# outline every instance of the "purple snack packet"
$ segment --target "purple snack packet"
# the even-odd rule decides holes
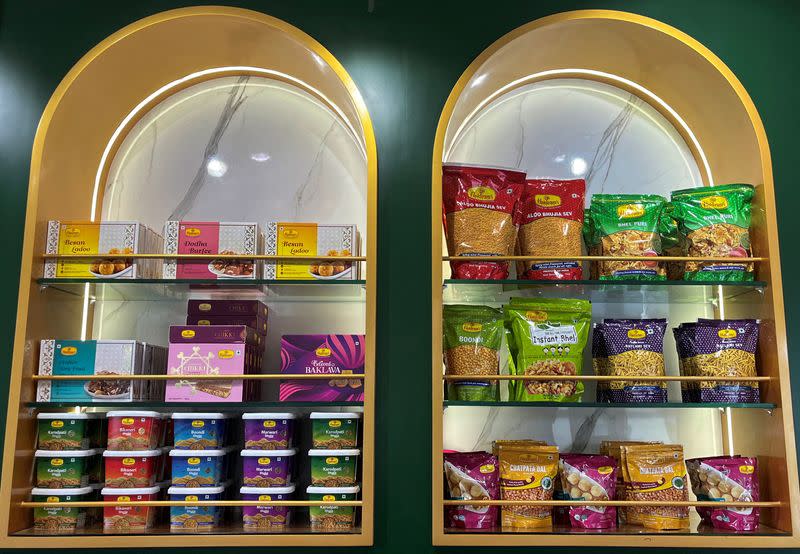
[[[702,458],[687,461],[687,471],[689,472],[693,490],[698,500],[752,502],[756,502],[760,499],[756,458],[736,456],[720,456],[722,457]],[[759,524],[759,508],[738,508],[722,507],[716,508],[698,508],[698,512],[703,521],[712,523],[713,528],[736,531],[751,531],[757,529]]]
[[[363,379],[349,379],[347,375],[360,375],[364,373],[365,354],[364,345],[364,335],[282,335],[281,340],[281,373],[286,374],[287,379],[280,382],[279,401],[309,401],[313,402],[358,401],[364,400]],[[308,380],[291,380],[291,374],[323,374],[330,375],[330,379]]]
[[[562,486],[569,500],[614,500],[616,491],[617,479],[617,462],[613,457],[601,455],[569,454],[560,455],[559,464]],[[607,506],[570,506],[569,511],[570,526],[577,528],[595,529],[616,527],[617,521],[616,508]]]
[[[499,477],[498,460],[494,455],[484,452],[452,452],[444,454],[444,471],[449,500],[499,500]],[[463,505],[446,507],[445,519],[447,527],[470,529],[488,529],[496,526],[499,512],[497,506],[478,506]]]
[[[692,368],[697,376],[756,376],[755,358],[758,345],[759,321],[752,319],[728,320],[713,320],[701,319],[693,326],[688,328],[685,339],[689,342],[687,355],[693,359]],[[757,382],[700,381],[695,394],[698,402],[753,403],[760,402],[760,392]]]
[[[594,329],[600,333],[598,352],[605,354],[603,371],[606,375],[629,374],[627,366],[631,363],[639,364],[639,373],[650,370],[654,376],[664,375],[663,340],[666,327],[666,319],[606,319]],[[667,389],[665,381],[620,381],[608,381],[602,390],[601,400],[613,403],[667,403]],[[630,360],[629,353],[640,353],[639,359]],[[617,366],[625,370],[617,372]]]

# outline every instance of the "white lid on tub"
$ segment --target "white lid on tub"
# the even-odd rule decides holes
[[[37,419],[55,420],[68,419],[88,419],[89,416],[85,413],[37,413]]]
[[[254,487],[242,486],[240,489],[240,494],[266,495],[285,494],[290,494],[295,492],[296,487],[294,483],[290,483],[282,487]]]
[[[359,485],[349,487],[325,487],[309,486],[306,490],[307,494],[356,494],[361,490]]]
[[[268,412],[266,413],[242,413],[242,419],[244,420],[263,419],[267,420],[286,419],[296,419],[298,414],[286,412],[276,412],[272,413]]]
[[[84,412],[85,415],[90,419],[98,419],[105,418],[105,413],[101,412]]]
[[[114,496],[119,495],[124,495],[128,496],[133,495],[142,495],[155,494],[159,492],[160,488],[159,486],[152,486],[154,487],[136,488],[117,488],[105,487],[101,490],[101,494],[105,496],[106,495]]]
[[[290,448],[292,449],[276,450],[241,450],[241,456],[248,457],[255,457],[264,456],[268,457],[281,456],[294,456],[297,452],[297,448]]]
[[[201,413],[181,412],[177,412],[172,414],[172,419],[225,419],[229,417],[222,413]]]
[[[34,454],[37,457],[86,457],[94,455],[95,453],[94,449],[88,449],[86,450],[64,450],[60,451],[50,450],[36,450]]]
[[[106,416],[109,418],[114,417],[161,417],[161,413],[154,411],[147,411],[125,410],[116,410],[107,412]]]
[[[352,412],[312,412],[310,415],[310,419],[360,419],[361,415],[360,413]]]
[[[174,448],[169,451],[169,456],[180,457],[189,457],[208,456],[212,456],[219,457],[225,455],[226,451],[222,449],[196,450],[183,450]]]
[[[311,449],[307,452],[309,456],[360,456],[360,449]]]
[[[154,450],[142,450],[130,451],[108,450],[103,451],[103,457],[150,457],[159,456],[162,454],[161,450],[156,449]]]
[[[207,487],[192,487],[170,486],[167,491],[168,494],[173,495],[194,495],[217,494],[223,493],[225,488],[224,486]]]
[[[66,496],[73,495],[71,496],[88,494],[92,492],[92,487],[86,485],[86,487],[58,489],[33,487],[31,491],[31,495],[61,496]]]

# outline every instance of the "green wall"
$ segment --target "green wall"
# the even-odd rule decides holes
[[[430,545],[429,455],[430,357],[429,238],[427,200],[430,190],[431,151],[439,113],[455,81],[473,58],[498,37],[524,23],[552,13],[576,9],[603,8],[630,11],[656,18],[689,33],[716,53],[735,72],[753,98],[766,125],[774,159],[789,337],[800,333],[800,292],[793,288],[800,262],[790,240],[800,235],[800,219],[792,211],[800,196],[796,181],[796,130],[800,128],[800,114],[794,105],[800,80],[794,35],[800,25],[800,2],[772,0],[493,0],[489,2],[354,0],[315,0],[214,2],[259,10],[294,24],[324,44],[353,76],[366,101],[376,129],[379,155],[379,228],[377,476],[376,537],[372,553],[435,552]],[[0,231],[6,250],[1,292],[0,345],[0,406],[6,397],[19,275],[14,266],[20,258],[31,145],[40,114],[59,80],[88,49],[124,25],[157,12],[194,3],[179,1],[72,1],[0,0]],[[800,363],[800,343],[790,339],[790,361]],[[794,397],[800,402],[800,380],[794,379]],[[552,552],[568,552],[572,549],[547,549]],[[418,489],[408,487],[409,477]]]

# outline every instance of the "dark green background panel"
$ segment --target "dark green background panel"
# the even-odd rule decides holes
[[[800,2],[772,0],[605,0],[520,1],[500,0],[482,2],[354,0],[214,2],[249,8],[289,21],[318,40],[338,58],[354,78],[367,103],[376,130],[379,156],[379,287],[378,291],[377,490],[375,547],[364,552],[426,554],[437,550],[430,547],[429,452],[430,448],[429,211],[431,151],[439,113],[455,81],[474,58],[493,41],[519,25],[555,12],[592,8],[617,9],[647,15],[677,27],[709,47],[734,71],[751,95],[765,123],[773,155],[782,251],[790,361],[800,363],[796,334],[800,329],[800,294],[795,287],[800,264],[792,239],[800,235],[800,219],[795,215],[800,198],[797,180],[797,131],[800,121],[796,107],[800,77],[796,38],[800,25]],[[176,1],[59,1],[3,0],[0,15],[0,235],[3,239],[5,267],[0,280],[0,386],[0,405],[6,397],[19,275],[15,266],[20,257],[31,146],[40,114],[60,79],[85,52],[114,31],[138,19],[168,9],[197,3]],[[794,379],[795,412],[800,406],[800,379]],[[579,549],[562,548],[548,552],[573,552]],[[466,551],[442,548],[440,552]],[[507,553],[521,549],[496,549]]]

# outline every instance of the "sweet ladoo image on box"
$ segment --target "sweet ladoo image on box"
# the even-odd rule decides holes
[[[294,375],[322,374],[331,375],[330,379],[300,380],[281,380],[279,395],[280,401],[319,401],[323,402],[344,401],[362,401],[364,396],[363,379],[348,378],[348,375],[359,375],[364,373],[365,352],[364,347],[364,335],[284,335],[281,339],[281,373],[288,376]]]
[[[349,224],[331,224],[271,222],[266,224],[264,240],[266,255],[285,256],[340,256],[344,257],[360,255],[360,239],[356,226]],[[280,280],[334,280],[339,279],[350,280],[359,279],[359,263],[335,261],[292,262],[282,261],[267,261],[264,265],[264,278]]]
[[[164,230],[164,254],[227,255],[255,255],[258,251],[259,232],[257,223],[239,222],[213,222],[167,221]],[[185,260],[165,259],[164,264],[164,279],[257,279],[257,263],[251,259],[209,259]]]
[[[163,246],[163,238],[154,231],[140,223],[123,221],[109,222],[59,221],[53,220],[48,222],[46,245],[46,254],[60,254],[83,255],[98,254],[97,258],[59,260],[48,259],[44,265],[44,278],[91,278],[114,279],[161,278],[162,261],[157,259],[132,259],[124,256],[130,254],[161,253]]]
[[[262,359],[262,339],[253,329],[245,326],[170,326],[168,374],[186,376],[186,379],[171,381],[166,386],[165,401],[190,402],[238,402],[252,398],[256,393],[258,383],[251,381],[235,380],[193,380],[190,376],[203,375],[237,375],[259,373]]]

